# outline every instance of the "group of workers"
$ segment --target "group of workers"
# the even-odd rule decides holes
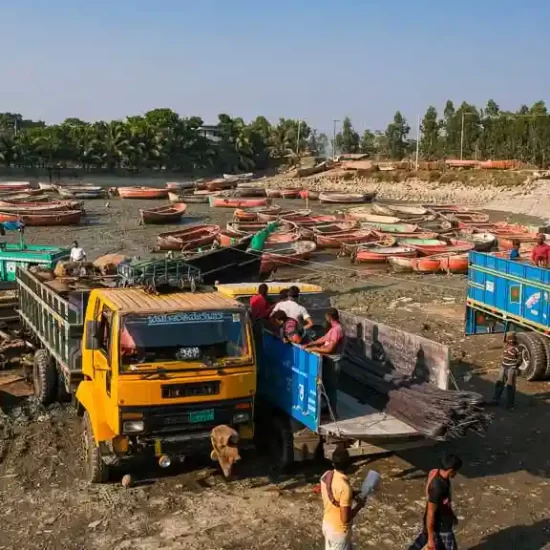
[[[300,345],[309,351],[318,353],[323,356],[323,385],[326,399],[323,405],[335,418],[337,401],[339,376],[339,362],[342,356],[345,343],[344,332],[340,322],[338,310],[334,308],[330,308],[325,312],[326,332],[322,337],[314,337],[312,329],[314,325],[312,318],[306,308],[299,303],[300,289],[296,286],[291,286],[287,289],[281,290],[277,303],[272,303],[269,297],[269,289],[267,284],[263,283],[258,288],[258,293],[250,299],[251,315],[254,320],[262,321],[270,325],[283,341]]]
[[[550,267],[550,245],[547,243],[545,234],[539,234],[537,237],[537,242],[531,253],[531,262],[535,265],[541,267]],[[512,242],[512,249],[509,256],[509,260],[520,260],[521,258],[520,250],[521,246],[521,241],[515,238]]]

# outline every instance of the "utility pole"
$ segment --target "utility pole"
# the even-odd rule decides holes
[[[464,126],[465,114],[463,110],[462,114],[461,123],[461,129],[460,148],[460,160],[464,159],[463,158],[463,154],[464,134]]]
[[[334,162],[335,158],[336,146],[335,140],[336,136],[336,124],[341,121],[337,119],[333,119],[333,131],[332,150],[332,159]]]
[[[418,115],[417,118],[417,127],[416,150],[416,154],[415,171],[418,171],[419,163],[419,155],[420,133],[421,133],[420,126],[420,115]]]

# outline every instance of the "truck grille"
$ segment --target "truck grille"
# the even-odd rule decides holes
[[[220,393],[220,381],[211,381],[207,382],[200,382],[181,384],[161,385],[162,399],[201,396],[216,395]]]
[[[171,405],[140,407],[121,407],[120,411],[121,415],[129,413],[142,413],[145,427],[144,435],[163,435],[211,430],[215,426],[222,424],[231,425],[237,406],[250,402],[250,408],[246,409],[252,414],[252,403],[250,399],[229,400],[206,402],[195,404]]]

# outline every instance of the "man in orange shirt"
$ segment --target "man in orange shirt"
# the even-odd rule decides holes
[[[354,498],[353,491],[345,472],[350,460],[348,451],[342,447],[337,447],[332,456],[333,469],[326,472],[321,479],[321,492],[324,506],[323,525],[323,533],[325,540],[325,550],[352,550],[352,523],[356,515],[365,506],[365,501],[355,497],[356,505],[352,506]]]
[[[545,234],[539,234],[537,237],[537,245],[533,248],[531,258],[532,263],[536,265],[541,267],[545,267],[548,265],[549,253],[550,248],[546,242]]]

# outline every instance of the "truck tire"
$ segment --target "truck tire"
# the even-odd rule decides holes
[[[100,449],[96,444],[94,439],[92,427],[88,412],[86,411],[83,416],[82,425],[82,437],[83,451],[87,481],[91,483],[106,483],[109,478],[109,467],[104,461],[101,455]]]
[[[536,335],[543,345],[545,353],[545,370],[542,376],[544,380],[545,379],[550,379],[550,337],[545,337],[544,335],[536,333]]]
[[[34,393],[38,400],[43,405],[47,405],[55,401],[57,394],[57,374],[54,362],[46,349],[40,349],[35,352],[33,364],[33,379]]]
[[[57,401],[61,403],[67,403],[71,401],[72,397],[71,393],[67,391],[65,383],[65,379],[61,373],[57,373]]]
[[[288,469],[294,463],[294,453],[293,436],[289,420],[285,417],[274,415],[271,420],[271,433],[269,439],[270,456],[273,460],[275,468],[281,471]]]
[[[544,345],[539,335],[535,333],[518,332],[517,337],[518,345],[522,359],[522,362],[519,368],[520,374],[529,381],[539,380],[544,377],[546,373],[547,361]]]

